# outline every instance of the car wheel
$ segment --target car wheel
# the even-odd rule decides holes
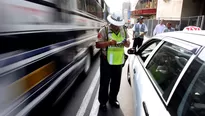
[[[127,79],[130,86],[131,86],[131,79],[129,66],[128,64],[127,73]]]

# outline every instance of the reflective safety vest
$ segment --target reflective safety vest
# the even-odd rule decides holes
[[[117,45],[115,46],[108,46],[107,51],[107,60],[110,65],[122,65],[124,62],[124,46],[122,45]],[[115,33],[109,33],[110,35],[108,36],[108,40],[114,40],[118,42],[122,42],[123,41],[125,37],[122,36],[121,32],[119,32],[117,36]]]

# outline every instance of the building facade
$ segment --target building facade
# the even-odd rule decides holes
[[[158,0],[139,0],[138,3],[137,3],[134,11],[132,11],[132,18],[136,18],[140,16],[144,16],[145,18],[152,19],[156,18],[156,16],[157,4]]]
[[[123,18],[124,19],[126,24],[128,24],[130,20],[129,19],[130,3],[128,2],[123,2],[122,6],[122,10]]]
[[[195,26],[199,27],[203,30],[205,30],[205,24],[204,26],[205,18],[205,0],[139,0],[135,8],[136,9],[132,11],[133,24],[137,22],[137,18],[140,16],[143,16],[147,19],[143,21],[147,26],[148,27],[148,31],[147,36],[152,36],[154,28],[159,22],[159,20],[165,19],[165,23],[170,22],[173,28],[175,28],[175,30],[182,30],[187,26]]]
[[[205,15],[205,8],[204,10],[205,1],[203,0],[158,0],[157,10],[156,17],[156,18],[160,18],[172,20],[179,20],[183,17],[191,17],[196,16]]]
[[[189,17],[194,16],[205,15],[205,0],[139,0],[136,6],[134,11],[132,11],[132,17],[145,16],[146,18],[153,19],[157,19],[174,20],[179,20],[183,17]]]

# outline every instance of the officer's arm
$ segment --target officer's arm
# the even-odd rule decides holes
[[[126,40],[124,44],[124,45],[127,49],[130,45],[130,41],[128,40]]]
[[[110,42],[108,41],[104,41],[106,42],[96,42],[96,48],[105,48],[109,46],[110,44]]]
[[[109,46],[112,46],[117,44],[117,41],[113,40],[109,40],[111,41],[106,41],[96,42],[96,48],[105,48]]]
[[[96,48],[105,48],[111,44],[107,41],[106,30],[105,29],[107,28],[103,28],[101,29],[100,30],[98,33],[96,44]]]

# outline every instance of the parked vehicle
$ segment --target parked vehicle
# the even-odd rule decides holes
[[[137,51],[129,49],[127,53],[131,54],[129,57],[128,76],[128,80],[132,86],[134,98],[134,102],[135,114],[137,116],[203,116],[205,111],[205,74],[205,31],[197,31],[193,32],[172,32],[160,34],[153,37],[141,46]]]

